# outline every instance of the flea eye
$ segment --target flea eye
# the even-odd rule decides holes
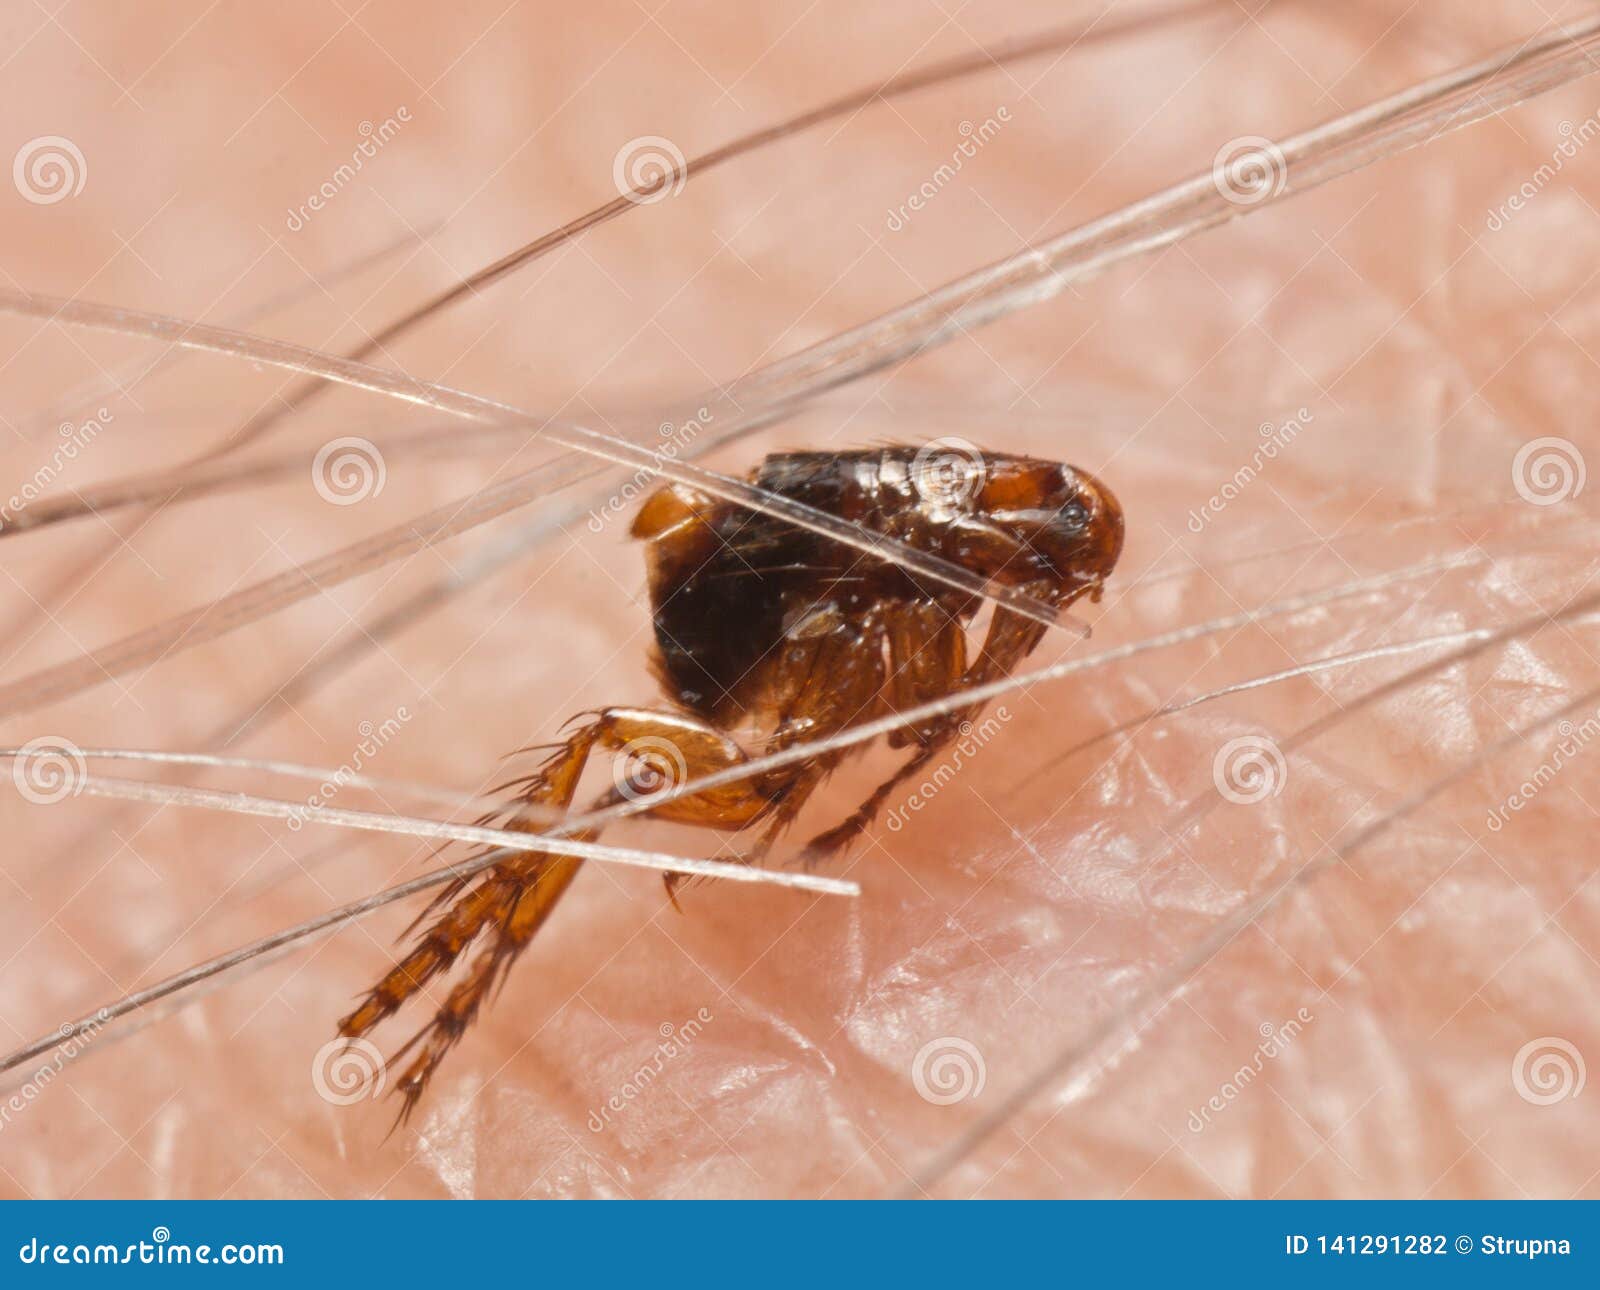
[[[1080,503],[1072,502],[1063,507],[1058,514],[1058,525],[1070,531],[1081,531],[1086,525],[1088,518],[1088,513],[1085,507]]]

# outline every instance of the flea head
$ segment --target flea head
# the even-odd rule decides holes
[[[1122,508],[1110,490],[1092,475],[1073,466],[1023,458],[993,458],[982,489],[975,498],[977,517],[1015,543],[1010,556],[989,572],[1000,581],[1017,583],[1045,578],[1055,581],[1064,604],[1086,593],[1097,600],[1121,553],[1124,531]]]

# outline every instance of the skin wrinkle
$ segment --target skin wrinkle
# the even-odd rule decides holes
[[[304,1186],[309,1176],[334,1189],[390,1191],[393,1194],[432,1194],[447,1176],[485,1194],[881,1193],[984,1101],[947,1107],[926,1104],[911,1088],[909,1070],[921,1043],[951,1033],[978,1043],[989,1064],[990,1088],[1001,1092],[1020,1078],[1033,1054],[1028,1035],[1069,1033],[1117,978],[1120,963],[1153,959],[1158,946],[1191,944],[1204,904],[1185,905],[1166,874],[1164,902],[1144,906],[1112,898],[1118,859],[1162,813],[1135,783],[1089,776],[1084,801],[1039,838],[1041,851],[1097,895],[1096,914],[1109,919],[1118,940],[1073,921],[1079,916],[1017,884],[1009,874],[1005,901],[987,884],[961,921],[982,939],[986,954],[934,939],[937,969],[923,972],[900,955],[903,932],[936,931],[946,911],[974,894],[973,874],[988,878],[995,839],[962,817],[966,790],[995,800],[998,789],[1019,780],[1009,769],[1042,748],[1059,750],[1138,709],[1137,691],[1149,691],[1159,701],[1202,667],[1222,683],[1283,668],[1282,648],[1248,633],[1232,638],[1220,656],[1200,649],[1166,664],[1151,663],[1112,691],[1071,684],[1059,701],[1063,715],[1050,721],[1030,707],[958,775],[915,825],[896,836],[880,831],[877,842],[837,871],[868,883],[862,914],[837,917],[812,909],[794,918],[702,888],[685,921],[656,932],[663,914],[654,888],[609,885],[574,894],[582,902],[546,946],[536,947],[503,998],[453,1059],[452,1084],[412,1141],[368,1148],[380,1138],[385,1114],[327,1108],[308,1091],[305,1067],[335,1013],[389,951],[380,937],[340,937],[323,943],[315,963],[211,996],[200,1010],[229,1041],[197,1061],[186,1048],[192,1042],[172,1023],[119,1046],[116,1063],[91,1058],[71,1067],[73,1086],[141,1148],[140,1127],[158,1102],[112,1087],[98,1071],[121,1063],[185,1091],[164,1111],[183,1143],[174,1171],[157,1178],[61,1089],[29,1114],[51,1108],[53,1127],[79,1135],[84,1163],[28,1154],[24,1182],[31,1190],[91,1186],[204,1193],[234,1186],[234,1194],[271,1194]],[[1427,374],[1428,357],[1391,338],[1367,351],[1372,331],[1340,353],[1340,338],[1359,319],[1340,312],[1341,277],[1352,271],[1296,231],[1300,225],[1338,230],[1335,251],[1353,270],[1399,282],[1397,298],[1415,300],[1427,277],[1406,290],[1405,247],[1442,237],[1508,191],[1517,176],[1483,166],[1483,145],[1389,170],[1385,182],[1399,186],[1346,228],[1344,215],[1361,204],[1331,193],[1316,205],[1253,221],[1250,233],[1195,253],[1211,282],[1169,259],[1136,282],[1133,274],[1088,292],[1087,301],[1052,306],[1052,313],[983,338],[988,357],[952,350],[939,371],[923,367],[881,387],[887,402],[851,419],[849,439],[906,434],[893,410],[899,395],[941,380],[962,390],[927,418],[926,433],[961,434],[1000,448],[1034,441],[991,414],[1006,403],[991,360],[1030,382],[1054,357],[1054,322],[1078,323],[1086,307],[1112,311],[1079,352],[1050,373],[1047,384],[1081,406],[1109,405],[1107,385],[1126,378],[1160,405],[1170,389],[1193,380],[1201,405],[1240,409],[1236,426],[1222,422],[1226,443],[1172,415],[1154,419],[1118,458],[1119,494],[1137,499],[1146,543],[1129,554],[1129,583],[1161,553],[1161,527],[1185,540],[1181,518],[1249,455],[1258,421],[1305,401],[1297,367],[1325,377],[1363,356],[1339,389],[1341,403],[1354,412],[1337,422],[1330,411],[1324,434],[1341,442],[1301,438],[1297,456],[1285,456],[1234,503],[1193,546],[1204,568],[1213,573],[1117,601],[1117,588],[1095,620],[1101,643],[1112,645],[1237,608],[1237,603],[1262,604],[1291,576],[1290,590],[1453,554],[1455,527],[1430,527],[1427,512],[1454,512],[1452,501],[1503,497],[1512,450],[1535,433],[1560,433],[1583,420],[1582,391],[1554,389],[1516,400],[1523,423],[1510,428],[1459,397],[1446,411],[1462,444],[1460,458],[1433,464],[1419,477],[1408,457],[1408,418],[1424,411],[1413,404],[1407,377]],[[1181,1122],[1256,1043],[1252,1029],[1262,1018],[1289,1016],[1300,1001],[1287,986],[1272,996],[1267,983],[1282,979],[1270,945],[1229,957],[1223,978],[1189,996],[1208,1022],[1191,1033],[1169,1019],[1140,1042],[1169,1044],[1182,1061],[1153,1060],[1119,1066],[1118,1082],[1089,1095],[1094,1101],[1096,1132],[1085,1136],[1081,1116],[1042,1128],[1036,1121],[1020,1130],[1034,1139],[1031,1151],[1007,1142],[956,1182],[957,1190],[982,1183],[1002,1192],[1069,1191],[1115,1195],[1132,1186],[1138,1195],[1217,1187],[1244,1191],[1229,1158],[1245,1156],[1266,1193],[1288,1183],[1298,1191],[1349,1190],[1383,1183],[1366,1145],[1384,1140],[1410,1142],[1406,1121],[1381,1098],[1362,1106],[1378,1080],[1363,1066],[1371,1045],[1319,1009],[1319,1021],[1270,1069],[1274,1088],[1287,1103],[1328,1132],[1359,1111],[1340,1131],[1338,1155],[1361,1165],[1359,1183],[1333,1154],[1297,1137],[1298,1121],[1268,1090],[1256,1088],[1257,1102],[1236,1105],[1193,1140]],[[354,722],[382,717],[409,682],[399,668],[429,678],[430,656],[454,659],[485,617],[514,628],[473,646],[470,668],[445,698],[458,715],[419,728],[415,743],[394,745],[381,772],[432,783],[474,783],[507,748],[548,737],[561,719],[583,704],[648,698],[638,654],[622,651],[593,677],[563,675],[544,661],[536,626],[561,621],[578,654],[601,641],[607,655],[636,628],[635,612],[606,579],[602,593],[585,586],[583,554],[574,568],[544,570],[536,601],[523,599],[522,577],[508,576],[466,600],[452,632],[422,624],[404,649],[375,659],[252,750],[270,756],[335,765],[348,753]],[[1242,59],[1248,51],[1256,61],[1233,67],[1233,84],[1254,75],[1284,103],[1306,103],[1305,73],[1273,51],[1278,41],[1324,83],[1336,83],[1343,103],[1435,71],[1524,33],[1525,15],[1505,18],[1501,26],[1449,14],[1448,48],[1439,49],[1439,14],[1422,12],[1377,47],[1382,57],[1359,62],[1375,36],[1395,21],[1390,13],[1366,33],[1323,16],[1264,18],[1274,37],[1232,52]],[[1085,101],[1100,102],[1093,71],[1070,86],[1046,80],[1030,92],[1054,109],[1046,122],[1021,120],[972,163],[970,183],[993,209],[1005,214],[1048,210],[1059,199],[1045,192],[1039,209],[1026,204],[1037,196],[1038,160],[1074,140],[1091,160],[1100,134],[1114,146],[1118,127],[1150,117],[1147,102],[1076,121]],[[1419,1068],[1440,1074],[1443,1096],[1453,1099],[1438,1114],[1467,1132],[1463,1108],[1507,1093],[1506,1068],[1523,1039],[1563,1032],[1581,1047],[1593,1044],[1557,999],[1529,1020],[1536,1028],[1514,1034],[1525,999],[1515,988],[1536,962],[1511,963],[1494,1018],[1472,1012],[1445,1029],[1443,1043],[1414,1058]],[[1421,1174],[1431,1148],[1414,1153],[1416,1177],[1391,1175],[1394,1187],[1420,1190],[1443,1175],[1446,1194],[1504,1187],[1504,1170],[1532,1192],[1559,1191],[1565,1155],[1547,1109],[1516,1125],[1527,1152],[1503,1128],[1483,1138],[1474,1123],[1464,1142],[1440,1140],[1430,1175]],[[181,670],[201,725],[190,730],[138,724],[137,715],[83,707],[62,711],[61,733],[93,734],[95,743],[196,747],[200,730],[267,687],[270,667],[289,673],[326,634],[285,624],[268,644],[272,662],[231,686],[220,671],[212,682],[186,663]],[[1274,725],[1303,679],[1209,706],[1165,723],[1173,730],[1166,743],[1140,740],[1140,762],[1181,786],[1179,800],[1209,779],[1209,761],[1223,735],[1289,727]],[[883,184],[848,196],[832,195],[869,223],[878,197],[886,208],[902,198],[947,149],[955,121],[984,119],[990,100],[955,97],[906,110],[918,134],[893,122],[858,128],[881,131],[881,156],[915,158],[900,170],[883,166]],[[698,264],[716,246],[676,245],[695,225],[728,206],[724,229],[738,227],[772,192],[732,174],[657,209],[675,244],[652,244],[650,234],[595,246],[592,252],[614,270],[628,254],[666,264]],[[1173,160],[1172,173],[1189,173],[1223,139],[1247,132],[1272,133],[1278,120],[1304,120],[1321,114],[1300,108],[1275,119],[1268,99],[1230,117],[1219,109],[1186,99],[1183,122],[1166,120],[1170,151],[1139,159],[1138,173],[1113,167],[1104,176],[1106,204],[1149,188],[1144,166]],[[1341,545],[1339,558],[1230,567],[1244,554],[1233,542],[1244,532],[1282,549],[1349,519],[1328,480],[1346,481],[1361,501],[1378,488],[1375,519],[1423,519],[1382,539]],[[951,263],[948,247],[976,236],[999,255],[1008,234],[976,198],[963,204],[961,186],[950,187],[889,248],[897,259]],[[585,1116],[649,1056],[659,1024],[692,1016],[702,1001],[719,1015],[716,1023],[668,1067],[656,1101],[637,1099],[596,1135],[584,1126]],[[1411,597],[1397,591],[1354,612],[1304,615],[1276,636],[1301,658],[1370,646],[1395,622]],[[707,299],[738,306],[741,322],[764,345],[812,298],[802,284],[782,299],[780,263],[742,244],[739,249],[769,281],[746,292],[732,256]],[[1480,981],[1502,957],[1491,946],[1472,909],[1439,910],[1410,932],[1406,949],[1427,963],[1456,961],[1446,946],[1481,964]],[[1405,637],[1470,630],[1499,602],[1496,581],[1457,573],[1429,596],[1416,621],[1408,622]],[[750,1031],[733,1001],[720,1008],[717,982],[741,981],[740,997],[757,1000],[790,1022],[794,1035],[815,1036],[839,1073],[825,1080],[784,1068],[788,1045]],[[1410,990],[1370,998],[1358,982],[1344,982],[1340,994],[1349,1013],[1392,1024],[1426,1018],[1425,1034],[1463,1005],[1453,979],[1429,973],[1440,1002],[1436,1016]],[[155,820],[135,842],[146,863],[184,874],[185,856],[229,855],[239,834]],[[1584,548],[1580,540],[1533,547],[1497,541],[1494,522],[1467,531],[1501,556],[1514,550],[1520,583],[1540,600],[1565,583],[1573,562],[1564,552]],[[860,246],[815,221],[785,223],[785,203],[774,204],[761,219],[800,234],[784,255],[816,272],[818,281],[832,281],[831,265],[854,262]],[[1249,878],[1234,859],[1260,853],[1248,843],[1272,837],[1273,807],[1229,807],[1228,821],[1246,832],[1241,840],[1204,835],[1196,845],[1224,884]],[[98,920],[88,915],[108,895],[141,893],[133,874],[103,870],[92,906],[82,904],[59,915],[83,945],[114,944],[135,905],[115,904]],[[1388,762],[1398,748],[1412,759],[1401,780],[1421,785],[1433,765],[1432,755],[1407,741],[1407,724],[1383,722],[1337,736],[1338,751]],[[561,275],[548,279],[539,297],[489,307],[506,312],[499,334],[546,339],[553,306],[585,316],[562,294]],[[1576,121],[1589,113],[1577,95],[1549,112],[1527,109],[1516,120],[1522,140],[1508,128],[1495,146],[1535,164],[1562,114]],[[1335,890],[1351,957],[1366,950],[1373,969],[1405,982],[1405,956],[1389,940],[1368,945],[1362,904]],[[826,318],[869,316],[876,302],[904,294],[902,279],[876,277],[864,260],[844,288],[851,298],[824,302]],[[674,340],[691,349],[709,370],[737,370],[740,339],[712,326],[673,325]],[[1493,842],[1530,890],[1554,889],[1567,871],[1547,857],[1537,869],[1519,864],[1539,853],[1535,842],[1508,829]],[[83,976],[72,944],[53,937],[45,995],[36,1001],[29,1019],[46,1024],[50,998]],[[1276,939],[1312,968],[1335,959],[1338,947],[1294,925],[1273,929]],[[1576,807],[1560,781],[1517,819],[1518,826],[1554,828]],[[568,374],[526,369],[515,401],[532,406],[556,406]],[[468,389],[503,388],[509,346],[493,344],[475,355],[487,380],[462,371],[451,382]],[[1094,470],[1120,442],[1113,417],[1062,454]],[[302,886],[256,911],[260,928],[282,926],[322,902]],[[1518,656],[1499,656],[1480,676],[1502,677],[1476,702],[1507,710],[1525,701],[1508,669]],[[588,544],[623,587],[638,586],[637,552],[604,539]],[[851,934],[861,939],[865,957],[854,960],[874,987],[854,993],[860,979],[816,968]],[[1250,314],[1252,283],[1293,281],[1291,290],[1253,329],[1234,330]],[[1499,270],[1481,273],[1472,257],[1459,260],[1452,274],[1474,304],[1504,278]],[[1453,219],[1435,223],[1425,203],[1405,199],[1438,188],[1441,174],[1459,178],[1450,192]],[[1315,1062],[1324,1096],[1338,1101],[1326,1122],[1298,1084],[1301,1063]],[[1576,646],[1541,638],[1536,648],[1546,671],[1572,674]],[[19,818],[30,836],[47,837],[63,825],[64,808],[28,808]],[[321,508],[307,496],[306,522],[316,528],[371,517],[367,506],[347,513]],[[314,120],[328,140],[342,140],[369,103]],[[1007,990],[1002,963],[1052,1009],[1047,1020],[1028,998],[993,997],[985,987]],[[1507,383],[1538,369],[1538,347],[1500,374],[1494,406],[1509,407]],[[281,1142],[285,1156],[254,1163],[259,1152],[252,1135],[270,1129],[265,1141],[275,1141],[286,1123],[312,1122]],[[1157,43],[1151,55],[1183,70],[1210,47]],[[1464,343],[1458,354],[1479,382],[1515,347],[1500,347],[1491,360]],[[1049,813],[1037,794],[1006,808],[1026,833]],[[498,161],[501,139],[482,139],[481,153],[462,160],[463,173],[487,174]],[[841,776],[829,799],[841,807],[872,782],[866,772]],[[553,339],[549,366],[582,371],[581,346]],[[837,177],[861,175],[821,146],[804,160]],[[611,137],[584,137],[574,154],[604,161],[623,131]],[[128,264],[127,288],[99,297],[145,304],[148,290]],[[762,51],[759,33],[727,66],[709,61],[726,80]],[[166,668],[137,684],[140,697],[179,683],[179,672]],[[346,891],[353,895],[374,870],[359,853],[335,869],[353,866]],[[1496,237],[1496,258],[1517,265],[1517,224]],[[849,1131],[858,1107],[871,1106],[881,1127],[863,1137]],[[1465,803],[1461,819],[1480,817],[1478,798],[1505,792],[1496,777]],[[564,1151],[537,1145],[539,1126],[566,1127]],[[1171,1110],[1157,1118],[1180,1137],[1181,1148],[1148,1127],[1150,1106]],[[828,1040],[834,1018],[856,1003],[861,1021]],[[1351,669],[1348,697],[1389,674]],[[684,839],[647,826],[640,841],[675,849]],[[807,417],[804,433],[822,445],[836,427]],[[434,341],[443,368],[456,354],[454,330]],[[232,527],[245,566],[252,551],[248,524]],[[871,64],[844,69],[841,85],[870,80]],[[217,523],[222,514],[212,502],[184,524]],[[571,280],[591,281],[580,258],[559,266]],[[679,1167],[651,1148],[669,1143],[690,1158]],[[1407,827],[1396,846],[1426,848],[1427,838]],[[683,359],[675,344],[662,343],[661,371]],[[286,121],[286,139],[299,129],[290,152],[304,153],[303,126]],[[98,185],[50,214],[79,212]],[[4,1130],[20,1143],[36,1132],[24,1120]],[[648,270],[628,284],[645,299],[653,288]],[[326,229],[333,246],[337,206],[311,227]],[[1036,950],[1009,930],[1029,919]],[[248,652],[209,656],[211,667],[248,659]],[[733,1071],[761,1072],[753,1085],[728,1083]],[[792,1121],[776,1109],[827,1106]],[[1502,1114],[1525,1117],[1536,1110],[1516,1099]],[[193,1073],[199,1066],[222,1063],[214,1083]],[[1187,488],[1168,464],[1180,459],[1192,477]],[[253,518],[262,512],[245,496],[235,513]],[[205,1117],[220,1142],[191,1131]],[[8,742],[21,742],[39,728],[8,730]],[[407,487],[398,465],[391,471],[390,491]],[[1562,202],[1553,187],[1540,197],[1546,210]],[[730,470],[746,465],[762,448],[728,461]],[[648,355],[629,356],[635,370],[650,371]],[[1306,829],[1323,823],[1311,809],[1301,814]],[[1316,341],[1295,320],[1316,318]],[[176,567],[180,552],[150,550]],[[795,445],[789,430],[764,442]],[[1570,504],[1549,513],[1565,519],[1576,514]],[[804,27],[790,39],[810,51]],[[918,881],[900,880],[897,868],[914,871]],[[318,431],[307,426],[302,441],[315,444]],[[110,183],[111,161],[94,172]],[[1452,1165],[1471,1139],[1482,1143]],[[563,56],[583,65],[583,54],[564,49]],[[781,75],[783,52],[766,71]],[[506,604],[518,605],[517,617],[501,617]],[[1440,725],[1458,739],[1461,722]],[[327,549],[326,530],[309,549]],[[174,903],[171,883],[162,892],[163,904]],[[409,61],[419,55],[403,44],[398,52]],[[1127,356],[1137,355],[1141,369],[1135,377]],[[1062,321],[1053,311],[1071,309],[1076,317]],[[123,853],[133,873],[150,874]],[[1059,335],[1080,335],[1082,328],[1066,325]],[[150,86],[141,84],[141,98],[154,103]],[[1443,938],[1443,943],[1417,944],[1415,937]],[[354,210],[356,189],[340,196]],[[1373,197],[1374,186],[1362,186],[1361,201]],[[1330,360],[1319,369],[1319,344]],[[88,630],[88,639],[104,638],[103,630]]]

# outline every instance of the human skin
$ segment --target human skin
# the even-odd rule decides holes
[[[1518,1054],[1542,1038],[1595,1058],[1594,750],[1549,728],[1507,748],[1349,854],[1362,829],[1595,683],[1593,625],[1561,621],[1431,671],[1363,708],[1363,696],[1468,642],[1341,667],[1231,696],[1076,749],[1158,706],[1325,657],[1553,614],[1594,587],[1592,493],[1539,507],[1515,490],[1517,450],[1552,435],[1597,458],[1591,272],[1600,186],[1582,146],[1535,180],[1600,103],[1592,79],[1171,248],[847,388],[706,459],[739,474],[770,450],[959,438],[1076,463],[1108,482],[1127,512],[1127,549],[1084,643],[1057,632],[1029,660],[1034,668],[1396,569],[1462,561],[1381,590],[1018,691],[956,774],[828,870],[862,884],[858,899],[699,883],[673,912],[654,874],[589,866],[405,1126],[386,1137],[396,1100],[332,1105],[311,1072],[349,1004],[394,961],[415,897],[127,1032],[108,1030],[0,1124],[0,1187],[22,1196],[1201,1196],[1594,1196],[1594,1098],[1542,1100]],[[1062,21],[1056,5],[772,7],[590,5],[570,16],[488,3],[341,11],[294,3],[208,13],[100,10],[9,17],[5,148],[64,135],[86,159],[84,190],[59,202],[0,201],[6,284],[225,324],[289,289],[305,296],[246,327],[335,352],[507,250],[614,196],[612,161],[628,140],[659,135],[691,154],[914,65]],[[372,361],[530,408],[648,438],[694,414],[695,394],[1210,165],[1226,140],[1284,136],[1548,26],[1534,5],[1283,5],[1081,47],[867,108],[690,181],[444,315]],[[433,867],[414,840],[76,797],[46,807],[9,795],[0,1019],[16,1045],[201,959]],[[340,767],[371,729],[398,720],[369,773],[471,795],[523,772],[507,754],[601,704],[655,704],[642,569],[612,482],[552,499],[585,504],[561,533],[228,747],[230,754]],[[535,443],[390,462],[381,495],[330,506],[303,475],[278,484],[4,539],[7,682],[336,548],[546,459]],[[197,751],[343,636],[514,529],[512,517],[68,700],[6,719],[3,739]],[[111,420],[50,482],[59,492],[203,453],[296,383],[289,375],[204,355],[102,398]],[[0,325],[8,473],[30,480],[58,440],[23,423],[99,370],[152,361],[162,347],[12,319]],[[250,457],[442,423],[437,414],[341,390],[278,426]],[[1278,792],[1250,805],[1220,798],[1212,770],[1224,745],[1249,737],[1285,750]],[[1037,1074],[1084,1040],[1099,1040],[936,1180],[928,1163]],[[89,768],[301,800],[313,786],[248,772]],[[1235,911],[1312,862],[1320,867],[1194,971],[1174,972]],[[837,820],[895,763],[878,749],[830,780],[806,823]],[[728,839],[643,823],[607,833],[619,845],[725,855]],[[399,128],[298,230],[288,217],[388,118]],[[928,1077],[936,1048],[983,1070],[982,1090],[945,1105]],[[309,283],[423,229],[427,242],[322,291]],[[436,815],[438,804],[347,788],[330,804]],[[906,202],[991,119],[999,125],[917,211]],[[424,1018],[412,1009],[376,1036],[390,1054]],[[1260,468],[1223,506],[1204,509],[1248,462]],[[1548,783],[1506,805],[1524,779],[1557,761]]]

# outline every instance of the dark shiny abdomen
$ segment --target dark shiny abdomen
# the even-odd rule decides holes
[[[778,660],[788,629],[808,615],[835,605],[852,621],[886,599],[925,598],[927,594],[895,567],[782,520],[719,501],[709,531],[695,537],[700,549],[683,552],[673,575],[652,585],[654,623],[664,681],[676,702],[720,723],[746,712],[764,692],[764,671]],[[768,456],[752,479],[761,487],[927,550],[932,536],[907,473],[915,448],[886,448],[842,453],[797,453]],[[858,630],[854,620],[842,630]]]

